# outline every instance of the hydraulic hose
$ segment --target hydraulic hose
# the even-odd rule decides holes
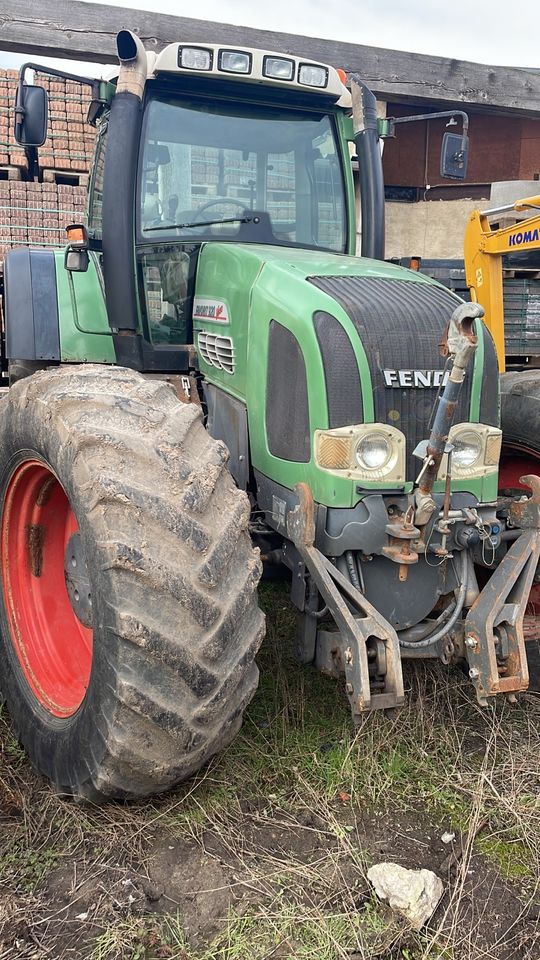
[[[417,646],[420,641],[429,636],[437,629],[448,621],[456,606],[455,600],[449,604],[436,620],[425,620],[411,627],[398,632],[398,638],[402,638],[413,646]]]
[[[404,639],[404,635],[409,631],[402,631],[398,633],[399,645],[405,648],[413,648],[417,649],[431,645],[441,639],[456,623],[462,611],[467,591],[468,577],[468,563],[467,552],[463,549],[461,556],[460,586],[454,609],[449,618],[437,629],[426,637],[417,641]],[[434,624],[438,624],[441,618]],[[443,612],[447,614],[447,610]]]

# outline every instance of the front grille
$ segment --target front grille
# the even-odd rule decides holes
[[[373,390],[375,417],[378,422],[387,423],[401,430],[407,438],[406,479],[413,480],[421,463],[411,455],[417,444],[428,437],[430,418],[437,392],[437,386],[402,388],[385,384],[384,370],[409,371],[443,371],[446,359],[440,355],[439,348],[449,318],[461,300],[448,290],[421,281],[362,277],[309,277],[310,282],[337,301],[349,316],[364,346],[370,369]],[[455,422],[469,420],[471,376],[468,371],[460,395]]]

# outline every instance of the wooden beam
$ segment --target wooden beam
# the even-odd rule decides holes
[[[139,34],[148,50],[160,51],[167,43],[203,41],[262,48],[304,56],[309,59],[329,63],[360,75],[380,98],[388,100],[404,99],[423,102],[462,104],[540,116],[540,71],[517,68],[490,66],[464,61],[250,28],[73,0],[2,0],[0,10],[0,50],[29,54],[32,59],[43,56],[69,58],[107,63],[116,62],[115,36],[119,29],[128,28]]]

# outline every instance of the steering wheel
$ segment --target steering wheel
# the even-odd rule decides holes
[[[205,212],[208,209],[218,205],[228,204],[236,206],[244,212],[246,209],[245,202],[235,198],[213,198],[201,206],[197,211],[195,216],[195,220],[199,220],[201,214]]]

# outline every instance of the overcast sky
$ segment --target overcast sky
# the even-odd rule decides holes
[[[481,62],[496,65],[522,66],[540,69],[540,51],[537,29],[540,19],[540,5],[538,0],[521,0],[515,7],[506,0],[456,0],[411,0],[298,0],[275,0],[265,3],[248,0],[208,0],[197,6],[173,0],[112,0],[110,5],[136,8],[179,15],[204,17],[207,21],[226,22],[284,32],[301,34]],[[25,58],[0,52],[0,66],[17,66]],[[212,41],[212,31],[210,27],[202,40]],[[88,73],[87,63],[82,71]]]

